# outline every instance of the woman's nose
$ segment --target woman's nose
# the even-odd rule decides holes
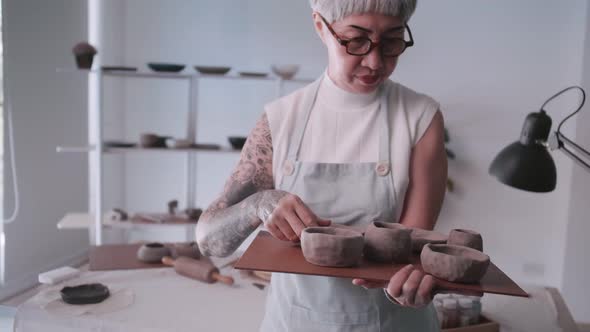
[[[383,56],[380,47],[376,47],[372,49],[370,53],[366,54],[363,58],[362,65],[369,68],[373,70],[380,70],[383,65]]]

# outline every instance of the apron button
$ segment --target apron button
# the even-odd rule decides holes
[[[378,175],[383,176],[387,175],[389,173],[390,169],[389,163],[385,162],[379,162],[376,167],[376,171]]]
[[[294,168],[292,163],[290,162],[285,162],[285,163],[283,167],[283,171],[285,175],[292,175],[294,171]]]

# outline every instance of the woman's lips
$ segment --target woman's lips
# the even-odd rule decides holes
[[[373,85],[378,82],[379,78],[379,76],[377,75],[367,75],[363,76],[359,76],[358,79],[362,82],[367,85]]]

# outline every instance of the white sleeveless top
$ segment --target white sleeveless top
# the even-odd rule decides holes
[[[340,163],[373,162],[378,161],[379,135],[378,113],[379,107],[379,99],[376,92],[368,94],[356,94],[348,92],[335,85],[325,73],[304,134],[299,156],[301,161],[324,163]],[[392,169],[396,196],[400,201],[396,212],[399,219],[408,183],[409,163],[412,149],[425,132],[439,107],[438,103],[428,96],[418,93],[400,84],[387,80],[384,88],[389,89],[389,120]],[[273,148],[273,175],[275,186],[283,179],[282,166],[287,156],[287,151],[295,124],[303,93],[307,86],[264,106],[268,118]]]

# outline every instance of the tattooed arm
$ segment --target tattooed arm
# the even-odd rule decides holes
[[[196,232],[197,241],[203,255],[226,256],[232,253],[265,219],[263,207],[270,205],[270,214],[274,206],[285,193],[280,191],[268,190],[274,188],[272,172],[272,144],[267,115],[263,114],[248,138],[242,150],[240,161],[227,181],[221,196],[214,201],[199,219]]]
[[[298,241],[302,230],[307,227],[314,226],[329,226],[330,221],[319,218],[307,207],[298,196],[279,190],[274,190],[272,167],[272,158],[273,154],[271,136],[267,117],[265,113],[258,122],[244,145],[239,163],[226,183],[223,192],[202,215],[197,225],[197,242],[202,253],[206,255],[221,256],[226,256],[232,253],[258,226],[264,222],[267,229],[274,237],[286,241]]]

